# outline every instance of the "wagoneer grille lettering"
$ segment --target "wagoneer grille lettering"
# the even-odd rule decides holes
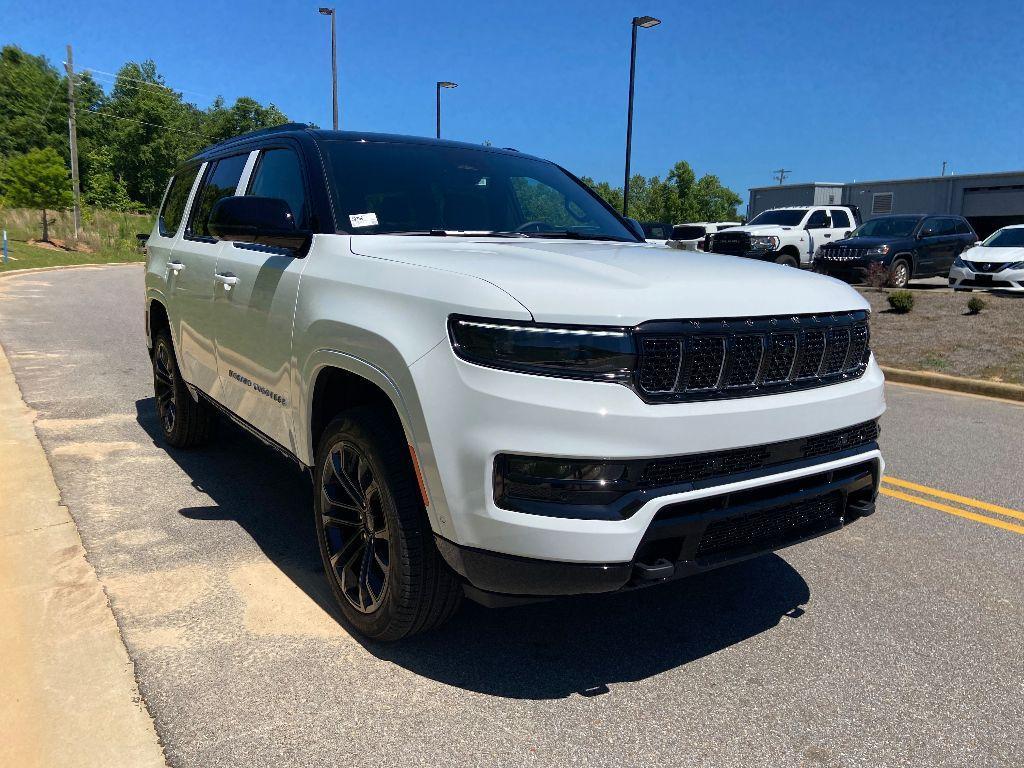
[[[742,397],[823,386],[858,378],[865,372],[869,354],[869,334],[866,311],[839,314],[742,319],[659,322],[643,324],[638,330],[640,358],[636,384],[641,394],[650,401],[682,401]]]

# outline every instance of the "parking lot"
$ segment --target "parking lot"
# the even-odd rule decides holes
[[[361,642],[340,625],[322,574],[313,530],[309,480],[286,461],[227,424],[211,447],[195,452],[167,451],[159,442],[142,320],[142,267],[113,266],[12,276],[0,280],[0,336],[61,492],[109,599],[169,762],[174,766],[487,765],[1018,766],[1024,764],[1024,568],[1024,406],[897,385],[888,386],[882,440],[889,476],[876,514],[836,534],[686,581],[628,594],[491,610],[468,604],[450,625],[397,646]]]

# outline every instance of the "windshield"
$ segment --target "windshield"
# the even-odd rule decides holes
[[[982,245],[986,247],[1024,247],[1024,226],[1017,228],[1006,228],[997,231],[984,241]]]
[[[792,226],[798,226],[808,212],[806,210],[796,209],[778,209],[765,211],[755,217],[746,224],[751,225],[769,225]]]
[[[869,220],[852,232],[851,237],[908,237],[912,235],[921,218],[915,217],[885,217]]]
[[[385,234],[484,235],[638,241],[625,225],[582,185],[552,163],[488,150],[428,144],[352,141],[330,141],[324,143],[338,224],[342,231],[357,234]]]

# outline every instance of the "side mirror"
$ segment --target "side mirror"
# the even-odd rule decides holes
[[[294,216],[287,202],[281,199],[255,196],[232,196],[220,199],[211,210],[208,228],[212,235],[221,240],[258,244],[300,251],[306,248],[312,233],[297,229]]]
[[[978,240],[976,241],[975,241],[972,247],[977,247],[982,245],[982,241]]]
[[[642,240],[646,240],[646,236],[641,225],[637,220],[628,217],[624,217],[625,222],[636,236]]]

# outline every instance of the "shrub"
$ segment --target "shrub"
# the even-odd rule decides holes
[[[879,262],[872,262],[869,266],[865,277],[865,281],[871,288],[879,289],[887,285],[889,281],[889,273],[887,268]]]
[[[987,305],[985,301],[980,297],[975,296],[970,298],[967,304],[969,314],[975,315],[981,312]]]
[[[889,294],[888,299],[888,303],[894,312],[900,314],[908,313],[912,310],[914,303],[914,296],[910,291],[904,290],[897,290]]]

